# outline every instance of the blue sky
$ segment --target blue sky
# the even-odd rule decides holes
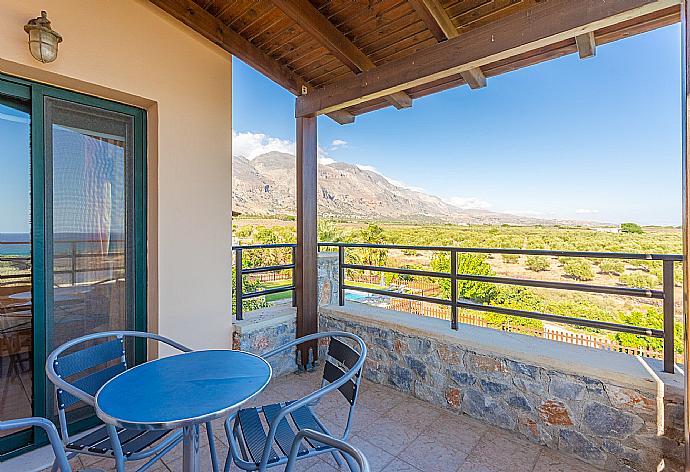
[[[324,117],[319,118],[319,144],[328,158],[371,167],[390,178],[468,208],[472,207],[549,218],[567,218],[608,222],[636,221],[645,224],[680,225],[681,205],[680,112],[680,27],[676,25],[598,47],[596,57],[582,61],[575,54],[489,79],[487,87],[478,91],[462,87],[417,100],[411,109],[397,110],[391,108],[359,116],[354,124],[341,126]],[[290,150],[294,141],[294,97],[238,60],[234,60],[233,95],[235,154],[254,154],[267,150]]]

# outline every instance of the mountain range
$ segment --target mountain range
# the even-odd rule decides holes
[[[549,220],[477,209],[464,209],[453,205],[434,195],[400,186],[379,173],[351,164],[340,162],[318,165],[318,211],[320,217],[349,220],[431,223],[536,225],[573,224],[585,225],[589,223],[559,220]],[[233,210],[249,215],[295,215],[295,191],[296,187],[295,156],[279,152],[269,152],[250,160],[240,156],[233,156]]]

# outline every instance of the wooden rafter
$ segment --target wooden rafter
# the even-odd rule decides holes
[[[148,0],[226,51],[237,57],[292,93],[300,96],[302,87],[308,83],[257,48],[237,33],[226,26],[218,19],[191,0]]]
[[[310,92],[308,96],[298,97],[296,116],[312,116],[345,108],[379,98],[394,92],[429,83],[481,66],[505,59],[603,28],[677,5],[681,0],[578,0],[549,0],[464,33],[426,49],[382,65],[371,71],[363,72],[356,77],[338,81]]]
[[[271,0],[274,4],[306,32],[313,37],[343,63],[355,73],[371,70],[376,67],[369,57],[365,54],[343,34],[307,0]],[[405,92],[399,91],[385,98],[398,109],[410,107],[412,103],[412,99]]]
[[[439,42],[459,36],[459,32],[449,16],[438,0],[408,0],[429,29]],[[479,67],[465,71],[461,71],[461,75],[467,84],[473,89],[481,88],[486,86],[486,78]]]
[[[582,60],[596,55],[596,43],[593,31],[588,33],[576,36],[575,39],[578,51],[579,56]]]

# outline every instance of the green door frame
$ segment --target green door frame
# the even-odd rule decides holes
[[[144,110],[119,103],[0,74],[0,94],[31,100],[31,204],[33,315],[33,415],[51,418],[46,399],[47,379],[43,373],[47,351],[46,321],[52,314],[52,284],[47,283],[53,279],[52,268],[52,216],[46,207],[46,178],[49,172],[44,154],[44,98],[50,97],[120,113],[134,118],[133,218],[134,222],[133,237],[133,302],[135,331],[147,331],[147,235],[146,114]],[[47,439],[41,430],[22,432],[0,439],[0,461],[47,443]],[[138,340],[135,346],[135,363],[141,363],[147,360],[146,340]],[[73,426],[75,431],[86,429],[97,423],[96,417],[77,422]]]

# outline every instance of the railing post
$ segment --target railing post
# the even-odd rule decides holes
[[[243,320],[242,305],[243,288],[242,253],[242,249],[238,248],[235,251],[235,273],[236,277],[235,286],[235,294],[236,320]]]
[[[450,276],[451,288],[450,294],[451,300],[451,328],[458,331],[458,316],[457,309],[458,311],[457,300],[457,258],[458,254],[456,249],[451,249],[450,254],[451,259],[450,262],[450,266],[451,278]]]
[[[292,291],[292,306],[295,307],[297,306],[296,283],[297,278],[296,277],[296,272],[295,268],[296,262],[296,246],[292,246],[291,251],[293,268],[292,269],[292,286],[295,287]]]
[[[663,302],[664,328],[664,345],[663,349],[664,361],[664,371],[668,373],[674,373],[675,356],[674,335],[674,313],[675,309],[674,304],[674,262],[671,260],[663,260],[663,291],[664,295]]]
[[[343,287],[344,283],[345,276],[345,272],[343,267],[345,255],[345,248],[342,246],[338,246],[338,292],[339,306],[344,306],[345,302],[345,295]]]

